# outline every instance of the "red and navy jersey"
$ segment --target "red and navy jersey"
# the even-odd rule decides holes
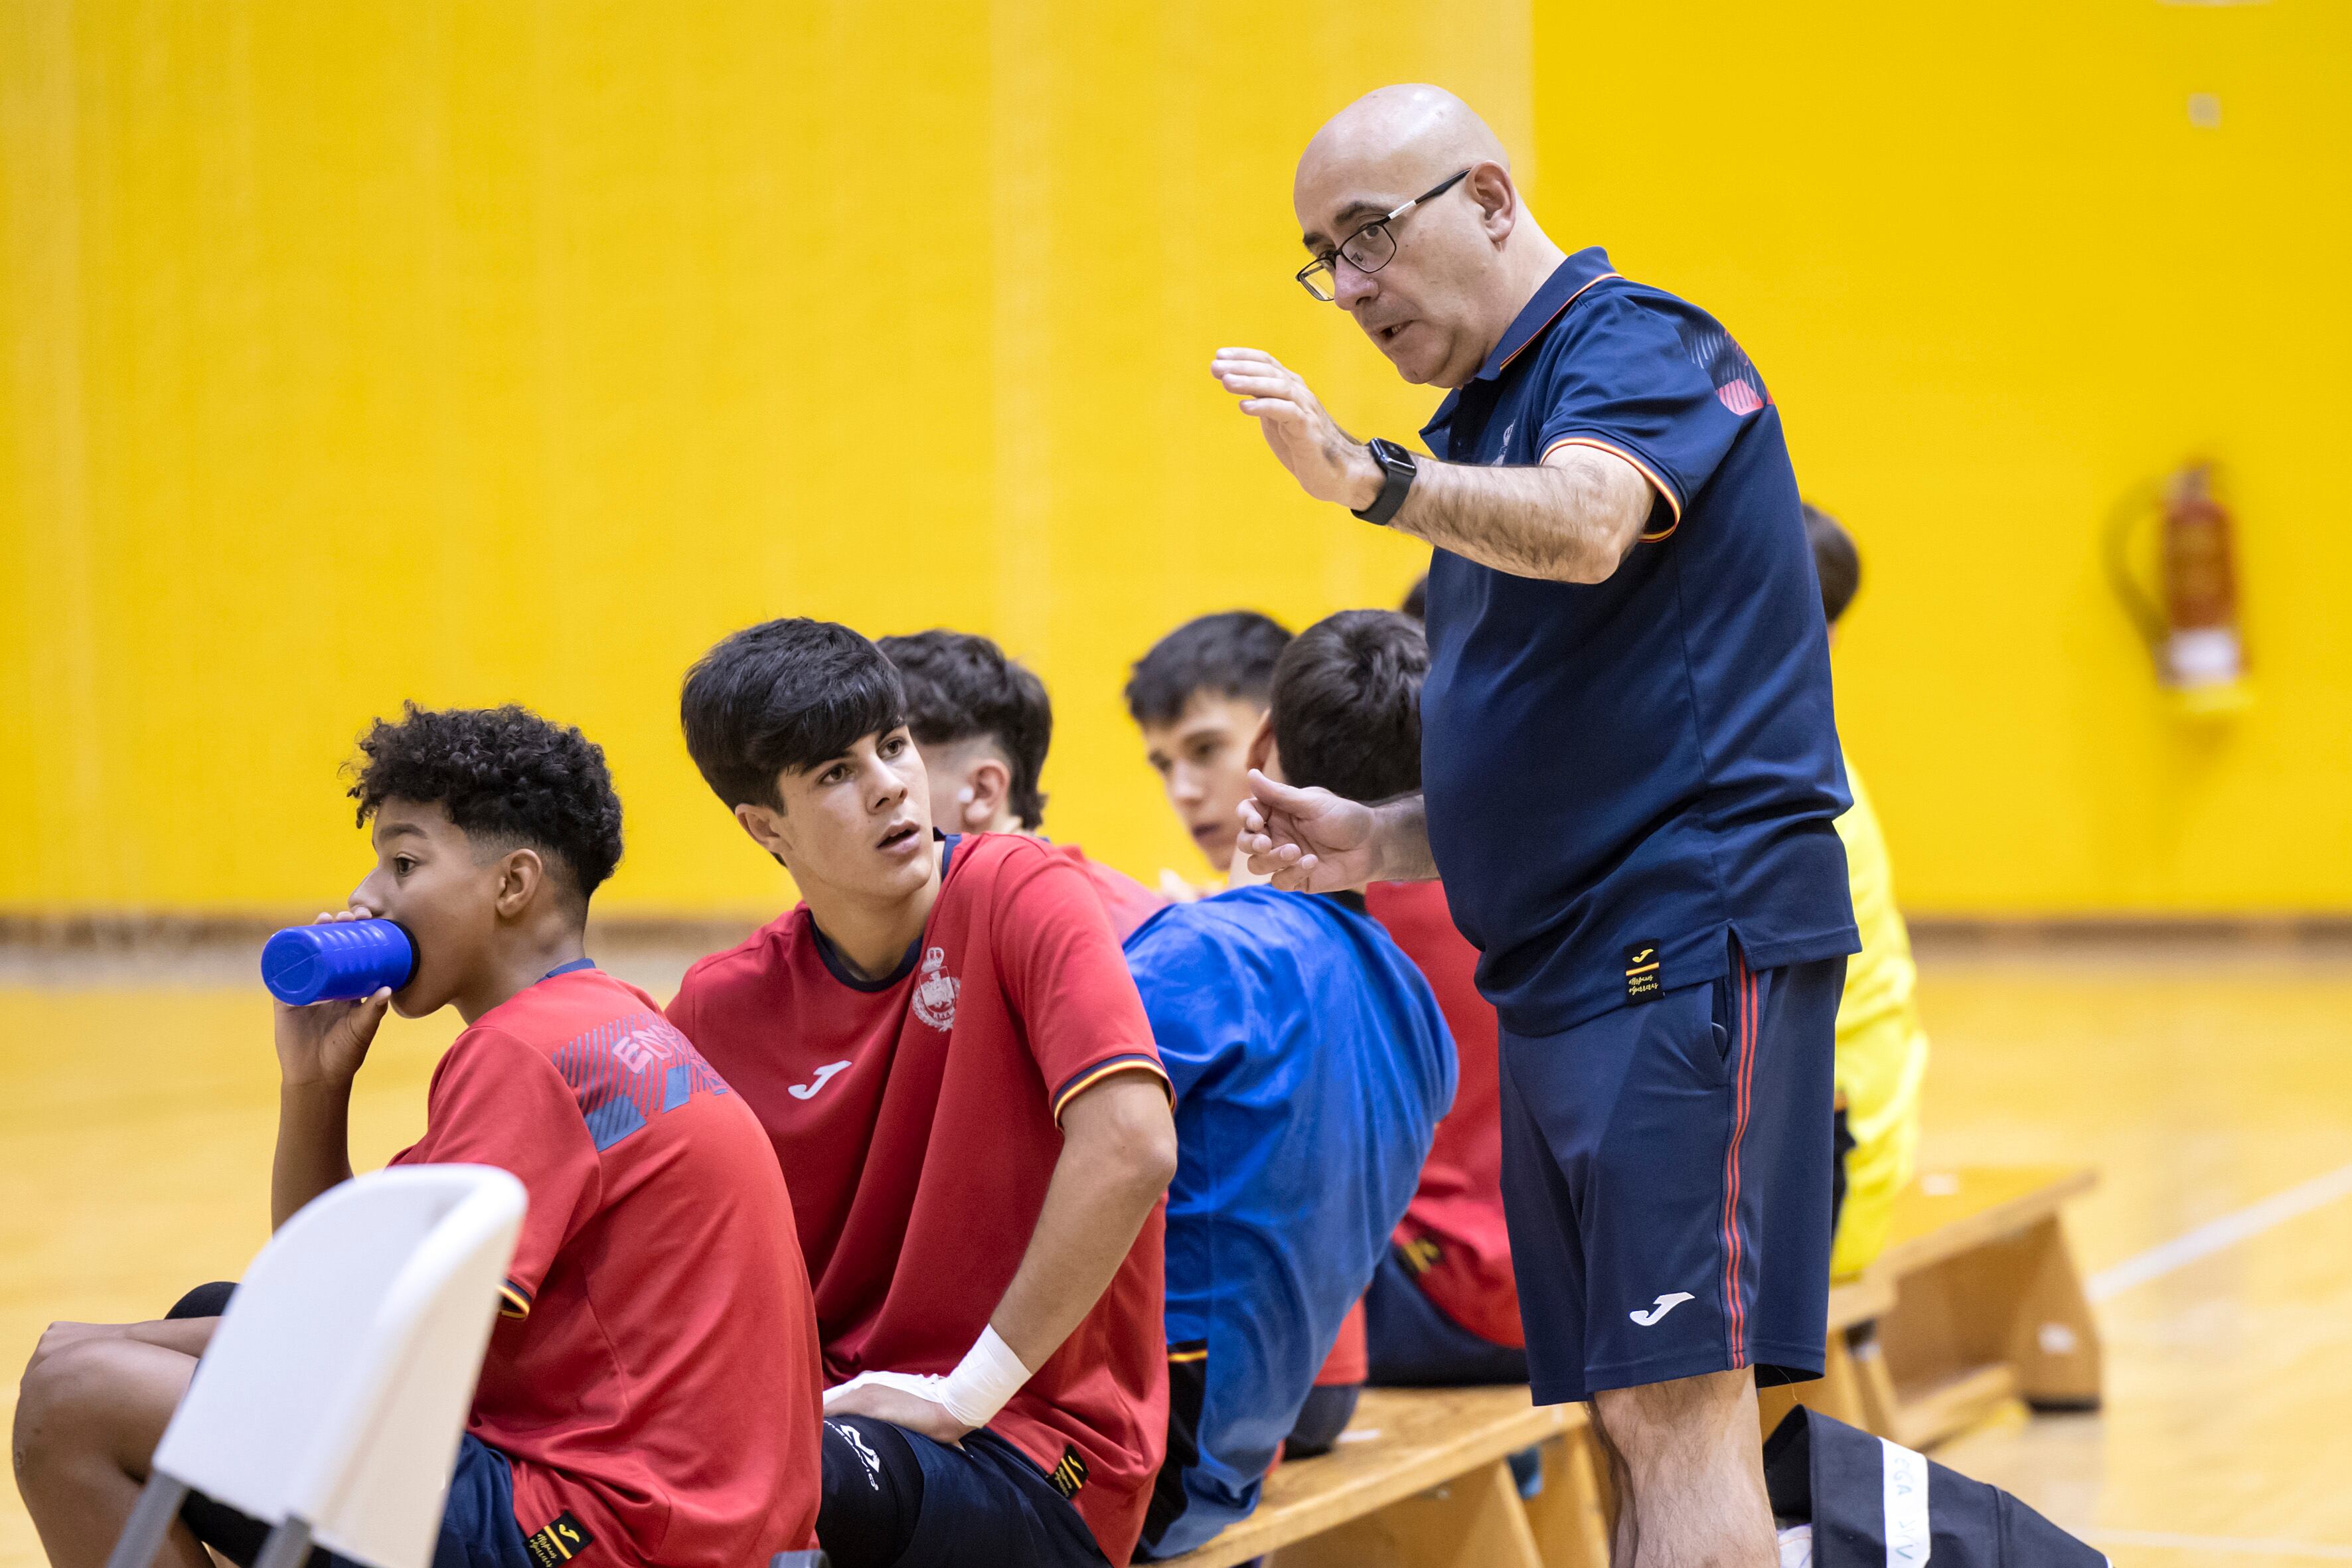
[[[1734,942],[1761,970],[1857,950],[1836,816],[1849,805],[1835,730],[1825,620],[1780,416],[1751,361],[1712,317],[1684,300],[1620,277],[1596,247],[1567,257],[1515,320],[1475,376],[1448,395],[1423,433],[1433,453],[1453,463],[1530,467],[1565,446],[1612,452],[1647,475],[1657,493],[1648,531],[1602,583],[1559,583],[1512,574],[1437,549],[1427,582],[1429,668],[1423,693],[1423,776],[1430,844],[1463,932],[1482,951],[1478,984],[1514,1036],[1548,1037],[1608,1009],[1724,976]]]
[[[1013,835],[983,835],[946,840],[942,887],[922,933],[896,974],[864,981],[840,961],[803,905],[689,971],[668,1013],[760,1117],[791,1186],[802,1248],[813,1279],[828,1384],[870,1370],[948,1373],[985,1328],[1028,1247],[1062,1145],[1057,1117],[1073,1097],[1114,1073],[1140,1069],[1165,1079],[1140,1002],[1090,880],[1049,844]],[[1110,1285],[1073,1333],[990,1425],[1061,1485],[1112,1563],[1129,1560],[1166,1439],[1167,1386],[1163,1322],[1163,1211],[1157,1206]]]
[[[583,963],[545,978],[478,1017],[447,1049],[431,1079],[425,1137],[393,1163],[472,1163],[509,1170],[530,1199],[469,1417],[468,1431],[511,1460],[515,1517],[527,1536],[551,1530],[561,1556],[620,1564],[733,1568],[813,1545],[820,1488],[821,1376],[814,1314],[787,1193],[759,1121],[646,994]]]
[[[1420,1289],[1452,1321],[1489,1342],[1516,1348],[1525,1345],[1501,1192],[1497,1014],[1475,988],[1476,951],[1454,926],[1441,882],[1371,883],[1365,891],[1368,910],[1428,980],[1455,1042],[1458,1062],[1457,1088],[1452,1109],[1439,1123],[1413,1198],[1392,1238]]]

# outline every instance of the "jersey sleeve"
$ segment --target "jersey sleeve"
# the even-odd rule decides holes
[[[1179,914],[1165,917],[1134,941],[1127,956],[1164,1068],[1180,1104],[1204,1083],[1213,1084],[1221,1069],[1242,1055],[1247,1042],[1242,988],[1222,947]]]
[[[596,1210],[601,1198],[602,1163],[572,1090],[545,1055],[497,1030],[477,1030],[459,1039],[436,1071],[428,1099],[427,1125],[424,1139],[399,1157],[397,1163],[477,1163],[505,1169],[523,1183],[529,1201],[501,1295],[500,1315],[525,1318],[549,1268],[562,1247]]]
[[[1007,867],[1003,904],[995,916],[993,939],[1001,982],[1023,1025],[1028,1044],[1049,1091],[1056,1122],[1071,1100],[1102,1080],[1122,1071],[1142,1071],[1167,1081],[1140,1000],[1098,895],[1084,873],[1066,861],[1042,853]]]
[[[1769,402],[1759,376],[1738,345],[1704,312],[1670,298],[1610,291],[1570,315],[1571,342],[1551,362],[1537,447],[1540,461],[1565,446],[1587,446],[1613,453],[1640,468],[1659,493],[1665,517],[1654,508],[1644,542],[1660,541],[1672,532],[1690,498],[1702,489],[1747,423]]]

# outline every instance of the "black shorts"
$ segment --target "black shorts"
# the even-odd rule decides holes
[[[1084,1520],[1046,1475],[1018,1448],[986,1428],[970,1433],[954,1447],[870,1416],[827,1416],[823,1423],[823,1497],[816,1533],[834,1568],[992,1568],[1016,1563],[1048,1568],[1108,1568],[1108,1563]]]

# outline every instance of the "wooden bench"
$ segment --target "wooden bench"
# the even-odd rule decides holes
[[[1257,1511],[1198,1550],[1171,1561],[1189,1568],[1227,1568],[1271,1552],[1281,1568],[1607,1568],[1605,1523],[1587,1445],[1582,1406],[1533,1406],[1525,1386],[1434,1390],[1367,1390],[1338,1446],[1327,1455],[1279,1465],[1267,1479]],[[1521,1502],[1506,1456],[1542,1445],[1546,1485],[1538,1499]]]
[[[2099,1339],[2059,1222],[2062,1204],[2093,1185],[2094,1173],[2074,1167],[1973,1168],[1924,1176],[1898,1199],[1885,1252],[1858,1278],[1832,1287],[1825,1376],[1817,1383],[1761,1392],[1759,1408],[1768,1433],[1798,1401],[1911,1447],[1927,1447],[2018,1398],[2042,1408],[2095,1406],[2100,1390]],[[1226,1568],[1271,1552],[1277,1568],[1607,1568],[1607,1507],[1582,1405],[1534,1407],[1525,1387],[1367,1391],[1332,1453],[1276,1467],[1255,1514],[1176,1563],[1187,1568]],[[1546,1484],[1537,1499],[1520,1500],[1506,1456],[1540,1444]]]
[[[1761,1392],[1759,1407],[1768,1431],[1798,1402],[1916,1449],[1939,1441],[2018,1399],[2042,1410],[2095,1408],[2102,1388],[2099,1336],[2061,1226],[2060,1207],[2095,1184],[2095,1173],[2076,1167],[1984,1167],[1925,1174],[1897,1198],[1887,1247],[1862,1274],[1832,1289],[1825,1375],[1819,1383]]]

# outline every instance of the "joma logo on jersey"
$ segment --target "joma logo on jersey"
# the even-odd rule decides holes
[[[920,1022],[943,1033],[953,1029],[956,1005],[961,988],[960,981],[945,972],[945,953],[940,946],[928,949],[919,972],[912,994],[911,1010]]]
[[[568,1510],[559,1514],[555,1520],[528,1538],[526,1544],[536,1568],[549,1568],[572,1559],[586,1547],[593,1543],[593,1538]]]

